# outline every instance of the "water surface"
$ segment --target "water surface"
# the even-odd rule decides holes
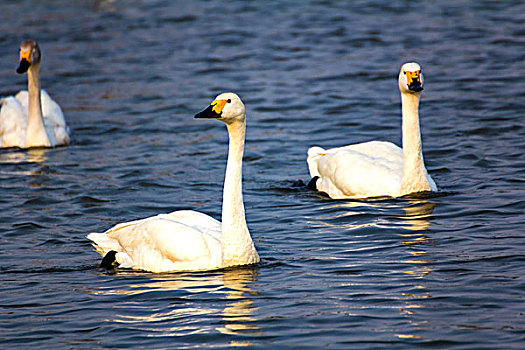
[[[19,42],[29,37],[39,41],[42,51],[42,85],[62,107],[72,131],[72,146],[46,150],[0,149],[0,348],[89,349],[115,348],[154,349],[216,348],[391,349],[447,348],[452,349],[521,349],[524,345],[524,236],[525,180],[524,77],[525,5],[522,1],[431,2],[335,1],[56,1],[8,1],[0,4],[0,96],[10,95],[26,86],[26,77],[16,75]],[[228,137],[222,123],[193,119],[219,92],[236,91],[247,105],[248,123],[244,173],[244,193],[248,223],[262,260],[257,266],[198,273],[156,274],[122,270],[110,275],[96,269],[100,259],[84,236],[124,221],[190,207],[220,219],[222,189]],[[414,60],[422,65],[426,83],[421,104],[421,120],[426,166],[440,188],[439,193],[396,199],[334,201],[295,184],[309,181],[304,153],[311,144],[329,147],[377,139],[400,143],[400,105],[396,79],[401,63]]]

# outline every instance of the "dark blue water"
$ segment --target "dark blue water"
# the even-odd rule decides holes
[[[525,345],[524,297],[525,111],[525,3],[521,1],[390,2],[382,1],[162,1],[8,1],[0,3],[0,96],[10,95],[26,86],[26,77],[16,75],[19,42],[29,37],[38,41],[42,50],[42,85],[61,105],[72,131],[72,146],[47,150],[0,149],[0,349],[92,349],[115,348],[152,349],[220,348],[293,349],[522,349]],[[100,259],[84,235],[105,230],[116,223],[189,207],[220,218],[222,189],[228,138],[222,123],[192,119],[220,92],[237,91],[247,106],[248,122],[244,177],[247,220],[262,260],[258,266],[200,273],[156,274],[122,270],[110,275],[96,269]],[[396,199],[334,201],[293,184],[308,180],[305,151],[313,144],[329,147],[376,139],[400,143],[400,106],[396,78],[402,62],[419,61],[425,75],[425,89],[421,103],[421,121],[426,165],[441,190],[436,194]]]

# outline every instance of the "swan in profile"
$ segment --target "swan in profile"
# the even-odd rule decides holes
[[[245,108],[240,98],[234,93],[223,93],[216,97],[209,107],[195,116],[195,118],[214,118],[226,123],[229,136],[229,148],[223,194],[222,223],[205,214],[189,210],[183,210],[119,224],[103,233],[91,233],[86,237],[92,241],[96,250],[104,256],[101,266],[106,267],[116,261],[120,266],[153,272],[163,272],[209,270],[233,266],[259,263],[259,258],[246,223],[242,192],[242,161],[245,137]]]
[[[36,147],[52,147],[69,144],[70,140],[65,120],[61,109],[45,90],[41,90],[39,73],[40,67],[41,52],[37,43],[31,39],[21,42],[20,49],[20,59],[19,66],[16,71],[20,74],[27,72],[28,76],[28,91],[22,90],[15,97],[11,96],[1,99],[0,122],[0,147],[4,148],[11,147],[27,148]]]
[[[345,146],[326,150],[320,147],[311,147],[308,151],[307,163],[312,179],[309,183],[309,187],[328,194],[332,199],[361,198],[384,196],[397,197],[416,192],[431,191],[437,191],[437,186],[426,170],[423,158],[418,109],[420,97],[424,82],[419,63],[406,63],[401,68],[398,81],[401,94],[402,108],[402,149],[393,143],[381,141],[373,141]]]

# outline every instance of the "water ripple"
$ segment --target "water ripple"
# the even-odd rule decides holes
[[[331,349],[522,348],[523,251],[524,167],[525,126],[522,119],[524,58],[523,1],[393,2],[375,1],[243,2],[197,1],[113,1],[69,2],[60,0],[51,6],[46,2],[3,2],[0,12],[0,96],[11,95],[26,86],[26,77],[14,74],[20,34],[38,39],[42,49],[42,85],[63,108],[74,138],[71,146],[45,150],[0,149],[0,275],[0,304],[1,342],[7,347],[45,349],[160,348],[274,348]],[[111,275],[97,269],[100,259],[84,235],[102,231],[117,223],[190,207],[220,219],[227,146],[225,127],[216,122],[192,119],[219,91],[237,91],[247,105],[247,138],[244,173],[244,195],[248,223],[263,262],[256,266],[200,273],[154,274],[118,269]],[[440,188],[437,193],[356,201],[332,201],[322,194],[307,190],[306,151],[311,144],[329,147],[378,139],[400,144],[400,108],[396,77],[400,64],[416,59],[424,68],[426,84],[420,107],[425,163]]]

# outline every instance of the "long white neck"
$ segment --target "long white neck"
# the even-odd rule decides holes
[[[256,251],[246,223],[242,192],[242,161],[244,148],[245,134],[245,122],[235,122],[227,125],[229,136],[229,149],[228,158],[224,183],[222,215],[222,263],[223,267],[255,263],[259,261],[259,257]]]
[[[414,192],[427,191],[432,191],[431,186],[429,182],[427,172],[424,163],[419,122],[419,115],[418,111],[420,95],[416,94],[402,93],[402,135],[403,157],[403,174],[401,188],[402,195]]]
[[[51,144],[44,125],[42,113],[41,100],[41,93],[39,71],[39,64],[30,66],[28,70],[28,92],[29,96],[28,107],[28,125],[25,142],[25,147],[36,147],[41,146],[50,147]]]

